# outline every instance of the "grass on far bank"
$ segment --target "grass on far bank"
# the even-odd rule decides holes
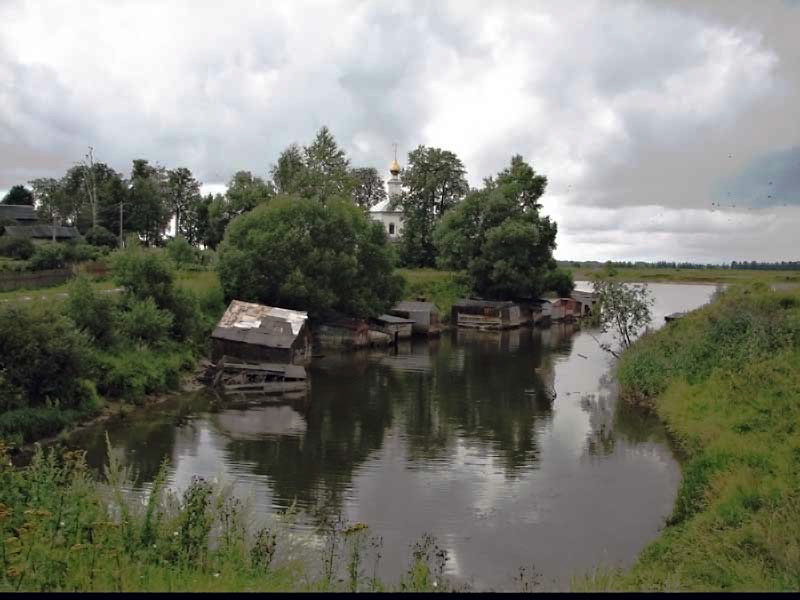
[[[438,270],[429,268],[419,269],[398,269],[398,273],[402,276],[406,284],[405,287],[404,300],[415,300],[420,297],[424,297],[428,301],[433,302],[439,309],[441,318],[445,321],[449,320],[452,306],[458,299],[466,297],[470,291],[470,285],[464,276],[459,272]]]
[[[661,536],[643,551],[636,565],[629,572],[601,571],[574,583],[575,590],[752,591],[800,591],[800,291],[768,291],[763,284],[729,290],[717,301],[652,334],[646,335],[624,354],[617,368],[623,399],[651,405],[669,429],[683,456],[683,476],[673,512]]]
[[[645,267],[614,267],[609,272],[605,266],[596,267],[565,267],[573,273],[573,278],[577,281],[591,281],[597,276],[624,282],[661,282],[684,283],[708,283],[747,284],[761,282],[768,284],[785,284],[791,286],[800,286],[800,271],[780,271],[712,268],[704,269],[676,269]]]

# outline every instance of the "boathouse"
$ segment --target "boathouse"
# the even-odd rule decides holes
[[[570,321],[582,317],[582,303],[572,298],[558,298],[552,302],[551,315],[551,319],[554,321]]]
[[[536,325],[545,325],[549,322],[551,313],[551,304],[550,300],[539,298],[533,299],[515,299],[514,301],[520,308],[521,319],[523,324]]]
[[[226,356],[252,361],[285,364],[306,364],[311,358],[311,341],[306,312],[297,311],[234,300],[230,304],[212,333],[213,348],[212,357],[214,361]]]
[[[441,331],[439,312],[435,304],[423,301],[401,301],[388,311],[388,314],[395,316],[404,318],[412,321],[412,333],[422,335],[438,335]]]
[[[520,326],[524,322],[519,305],[509,301],[498,301],[471,299],[462,299],[452,306],[452,322],[461,327],[484,329],[506,329]]]
[[[576,289],[571,293],[571,298],[581,303],[582,307],[582,314],[585,315],[593,314],[595,311],[599,301],[598,294],[592,291]]]
[[[388,334],[394,343],[401,339],[409,339],[412,335],[412,330],[414,321],[410,319],[387,314],[383,314],[373,319],[372,327],[377,330]]]
[[[346,317],[327,320],[314,326],[314,337],[317,344],[322,347],[342,348],[349,349],[363,348],[373,345],[389,345],[394,338],[388,333],[371,327],[367,320],[358,318]]]

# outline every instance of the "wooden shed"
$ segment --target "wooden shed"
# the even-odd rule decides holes
[[[520,308],[521,319],[523,324],[536,325],[545,325],[549,322],[551,314],[551,301],[541,298],[535,298],[533,299],[515,299],[514,301]]]
[[[392,343],[396,343],[398,340],[411,338],[413,325],[414,321],[410,319],[387,314],[383,314],[373,319],[374,328],[378,330],[386,333],[391,337]]]
[[[394,339],[388,333],[371,328],[367,320],[358,318],[346,317],[334,318],[315,325],[314,332],[314,337],[317,344],[322,347],[353,349],[367,347],[373,345],[388,345]]]
[[[441,331],[439,312],[435,304],[430,302],[418,301],[401,301],[387,312],[391,315],[404,318],[412,321],[412,333],[422,335],[439,335]]]
[[[582,303],[572,298],[558,298],[552,302],[551,315],[551,319],[555,321],[570,321],[582,317]]]
[[[505,329],[517,327],[523,323],[523,319],[519,305],[509,301],[497,301],[470,299],[462,299],[452,306],[452,321],[460,327],[484,329]]]
[[[311,341],[306,312],[297,311],[234,300],[229,306],[212,333],[213,346],[212,357],[215,362],[225,356],[260,362],[286,364],[306,364],[311,358]]]
[[[571,298],[581,303],[582,307],[582,315],[588,315],[594,313],[597,307],[599,300],[598,294],[592,291],[580,289],[576,289],[571,293]]]

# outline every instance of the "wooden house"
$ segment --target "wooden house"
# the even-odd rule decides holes
[[[470,299],[462,299],[452,306],[452,320],[457,326],[462,327],[484,329],[505,329],[517,327],[523,323],[523,319],[519,305],[509,301],[497,301]]]
[[[251,361],[284,364],[305,364],[311,360],[311,340],[306,312],[296,311],[233,300],[211,334],[213,345],[212,358],[216,361],[225,356]]]
[[[396,343],[398,340],[411,338],[414,321],[410,319],[387,314],[383,314],[373,319],[373,328],[379,331],[382,331],[388,334],[392,340],[392,343]]]
[[[577,319],[582,316],[582,303],[572,298],[558,298],[552,302],[551,315],[551,319],[554,321],[569,321]]]
[[[10,237],[29,239],[36,243],[51,241],[62,241],[80,238],[79,232],[75,227],[46,224],[39,224],[34,207],[26,205],[0,205],[0,234]]]
[[[596,311],[599,300],[598,294],[592,291],[586,290],[576,289],[571,293],[571,298],[581,303],[582,307],[582,312],[583,316],[592,314]]]
[[[441,327],[438,309],[435,304],[430,302],[418,301],[401,301],[388,311],[389,315],[405,318],[412,321],[412,333],[422,335],[438,335],[441,331]]]
[[[520,313],[523,324],[534,325],[545,325],[550,321],[551,307],[551,301],[541,298],[534,299],[515,299],[514,301],[520,308]]]

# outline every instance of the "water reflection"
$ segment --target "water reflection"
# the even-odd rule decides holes
[[[196,475],[228,479],[239,493],[253,497],[257,510],[265,514],[297,504],[303,514],[297,526],[312,528],[341,513],[346,520],[366,522],[385,540],[381,575],[395,580],[407,563],[410,544],[426,531],[434,533],[450,553],[449,572],[455,576],[472,575],[477,587],[507,587],[517,567],[534,562],[546,580],[564,584],[569,576],[600,564],[629,564],[646,542],[653,538],[672,504],[680,473],[656,418],[619,406],[615,382],[609,377],[610,358],[591,336],[574,325],[555,325],[548,329],[521,329],[491,334],[459,329],[436,340],[404,342],[394,351],[329,354],[312,364],[310,401],[276,406],[213,409],[204,393],[186,396],[125,422],[107,426],[114,445],[122,449],[140,473],[140,486],[152,480],[164,455],[170,457],[170,483],[180,489]],[[651,285],[656,294],[655,326],[663,324],[663,315],[703,304],[714,290],[711,286]],[[98,469],[104,454],[104,428],[96,428],[73,441],[89,449],[89,458]]]

